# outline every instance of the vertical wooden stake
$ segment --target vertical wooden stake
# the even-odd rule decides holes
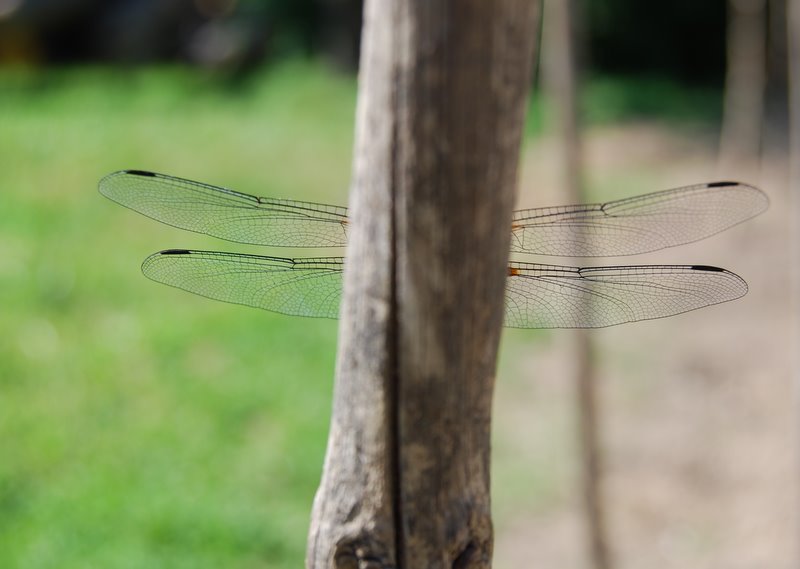
[[[365,6],[352,202],[353,220],[348,249],[332,422],[324,473],[315,502],[308,545],[307,568],[473,569],[491,567],[492,543],[489,486],[490,415],[497,349],[501,327],[516,173],[536,35],[539,2],[530,0],[368,0]]]

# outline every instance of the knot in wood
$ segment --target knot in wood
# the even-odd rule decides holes
[[[357,537],[341,539],[336,545],[334,556],[334,567],[337,569],[395,569],[395,564],[391,562],[386,554],[386,550],[382,545],[364,537]]]

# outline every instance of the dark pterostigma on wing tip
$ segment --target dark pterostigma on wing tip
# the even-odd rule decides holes
[[[169,249],[167,250],[163,250],[158,253],[161,255],[186,255],[191,254],[191,250],[179,249]]]
[[[147,177],[156,177],[156,174],[152,172],[141,170],[134,169],[130,169],[128,170],[124,170],[123,172],[127,174],[132,175]]]
[[[722,268],[713,266],[705,265],[693,265],[691,268],[692,270],[712,272],[726,272],[726,270]]]
[[[707,187],[711,188],[724,187],[736,186],[740,184],[739,183],[734,181],[719,181],[715,182],[707,183]]]

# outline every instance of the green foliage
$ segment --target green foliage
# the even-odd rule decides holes
[[[640,119],[656,119],[672,123],[697,124],[717,123],[721,118],[722,93],[718,89],[699,87],[690,88],[663,77],[642,77],[641,78],[607,77],[596,77],[587,84],[583,99],[584,110],[588,123],[609,123]]]
[[[594,76],[584,83],[580,104],[585,125],[619,123],[639,120],[660,121],[687,127],[698,126],[707,127],[720,123],[722,111],[722,96],[720,90],[706,87],[688,87],[663,77],[656,76],[633,78],[621,76]],[[541,135],[553,126],[551,105],[540,89],[531,99],[527,115],[526,132],[529,136]]]

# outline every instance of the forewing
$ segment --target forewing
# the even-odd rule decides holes
[[[313,317],[338,318],[342,289],[342,276],[343,262],[341,258],[291,259],[208,251],[168,250],[151,255],[143,262],[142,271],[150,279],[216,300],[254,307],[289,315]]]
[[[720,268],[704,266],[661,266],[657,265],[583,268],[522,263],[512,263],[509,267],[505,304],[505,326],[519,328],[599,328],[630,322],[666,317],[739,298],[747,292],[747,285],[739,276]]]
[[[344,246],[346,242],[347,219],[345,208],[315,203],[258,197],[211,185],[156,173],[133,170],[114,172],[100,180],[99,190],[104,196],[142,214],[172,226],[237,242],[260,245],[296,247],[321,247]]]
[[[643,253],[688,243],[708,237],[761,213],[768,207],[768,198],[761,190],[749,185],[733,182],[716,182],[690,186],[604,203],[522,210],[515,212],[512,225],[511,251],[515,252],[545,255],[588,257],[629,255]]]
[[[511,252],[547,255],[592,257],[638,254],[696,241],[724,230],[764,211],[768,206],[767,196],[756,187],[734,182],[717,182],[680,188],[604,203],[530,209],[515,212],[512,225]],[[316,203],[258,197],[211,185],[157,173],[129,170],[111,174],[100,180],[99,189],[102,194],[123,205],[161,222],[184,229],[242,243],[276,246],[303,247],[337,247],[346,245],[348,222],[346,208]]]

